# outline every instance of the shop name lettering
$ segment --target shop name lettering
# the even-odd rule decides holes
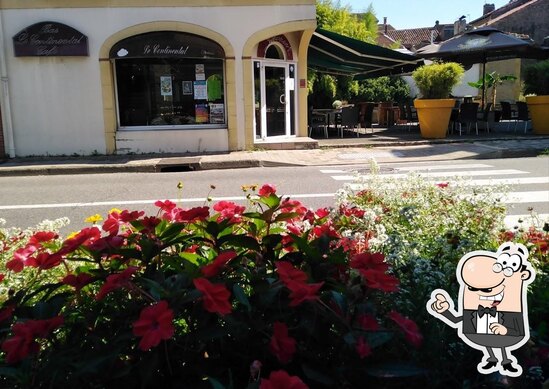
[[[143,51],[144,54],[159,54],[182,55],[186,55],[187,52],[189,48],[189,46],[184,47],[182,46],[178,48],[172,48],[169,46],[162,47],[158,44],[154,44],[156,45],[145,45]]]
[[[47,25],[42,28],[39,33],[33,34],[31,35],[26,32],[21,33],[17,38],[16,44],[21,45],[28,45],[36,47],[36,53],[39,55],[56,54],[59,46],[81,45],[84,35],[78,37],[73,35],[69,38],[58,38],[52,35],[44,35],[47,34],[57,34],[59,29],[52,28]]]

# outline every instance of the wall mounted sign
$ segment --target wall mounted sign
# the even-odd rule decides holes
[[[109,58],[119,59],[120,58],[221,58],[225,57],[224,51],[220,45],[213,41],[197,35],[179,32],[163,31],[140,34],[130,37],[120,41],[113,46],[110,51]]]
[[[88,39],[86,35],[71,27],[61,23],[47,21],[34,24],[22,30],[13,37],[14,51],[16,57],[21,56],[88,56]]]
[[[264,59],[268,46],[274,43],[277,43],[283,47],[286,54],[286,60],[293,60],[293,54],[290,42],[288,40],[284,35],[278,35],[269,39],[262,41],[258,44],[257,56]]]

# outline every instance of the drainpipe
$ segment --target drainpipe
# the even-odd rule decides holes
[[[0,78],[1,84],[0,103],[2,110],[2,116],[4,132],[4,139],[6,140],[8,148],[8,154],[11,159],[16,157],[13,133],[12,116],[10,102],[10,98],[6,58],[6,53],[4,45],[3,13],[4,11],[0,10]]]

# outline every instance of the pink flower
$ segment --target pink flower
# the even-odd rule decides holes
[[[273,326],[273,335],[269,344],[269,349],[273,355],[275,355],[280,362],[284,364],[288,363],[292,358],[296,350],[296,340],[288,335],[288,329],[286,324],[281,322],[275,322]]]
[[[223,315],[231,313],[232,307],[229,300],[230,294],[224,284],[214,284],[204,278],[199,278],[192,280],[195,286],[203,295],[203,308],[209,312],[216,313]]]
[[[178,206],[173,202],[169,200],[164,200],[166,201],[157,201],[153,204],[158,207],[164,212],[168,213],[170,212]]]
[[[217,220],[218,223],[224,220],[228,220],[232,223],[239,223],[242,219],[242,214],[245,210],[245,206],[240,206],[233,202],[227,201],[221,201],[213,205],[213,209],[219,213]]]
[[[276,193],[276,189],[274,185],[269,184],[265,184],[259,189],[258,194],[261,197],[268,197],[271,195],[277,194]]]
[[[101,231],[96,227],[89,227],[83,229],[75,236],[71,238],[64,241],[62,246],[58,253],[64,255],[72,252],[79,248],[82,245],[91,245],[95,241],[101,237]]]
[[[202,273],[205,277],[213,277],[219,273],[228,262],[235,258],[238,254],[234,251],[225,251],[227,252],[220,253],[212,262],[201,269]]]
[[[57,233],[49,231],[41,231],[34,233],[29,240],[29,245],[35,246],[37,248],[42,245],[41,244],[41,243],[48,242],[58,238],[59,236]]]
[[[174,334],[175,330],[173,324],[173,311],[169,307],[167,301],[161,301],[153,305],[145,308],[141,311],[139,319],[133,323],[133,333],[134,335],[142,338],[139,343],[139,348],[144,351],[146,351],[158,345],[161,341],[170,339]]]
[[[282,370],[277,371],[272,371],[268,379],[263,378],[260,385],[260,389],[307,389],[309,388],[299,377],[295,376],[291,376],[286,372]]]
[[[395,322],[401,329],[403,331],[408,342],[415,346],[418,349],[421,345],[423,338],[416,323],[410,319],[406,318],[396,311],[392,310],[389,314],[389,318]]]
[[[367,342],[365,341],[364,337],[360,336],[357,341],[356,344],[356,350],[361,359],[365,358],[371,354],[371,348]]]
[[[37,254],[35,258],[29,258],[26,265],[45,270],[50,269],[59,265],[62,261],[62,256],[58,253],[52,254],[45,252]]]
[[[447,182],[439,182],[441,183],[436,183],[436,186],[440,188],[444,188],[448,187],[449,183]]]

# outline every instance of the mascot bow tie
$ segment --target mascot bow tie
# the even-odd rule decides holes
[[[482,318],[484,314],[488,314],[492,316],[493,317],[497,316],[496,315],[497,310],[496,307],[492,307],[486,308],[480,305],[478,307],[477,313],[480,318]]]

